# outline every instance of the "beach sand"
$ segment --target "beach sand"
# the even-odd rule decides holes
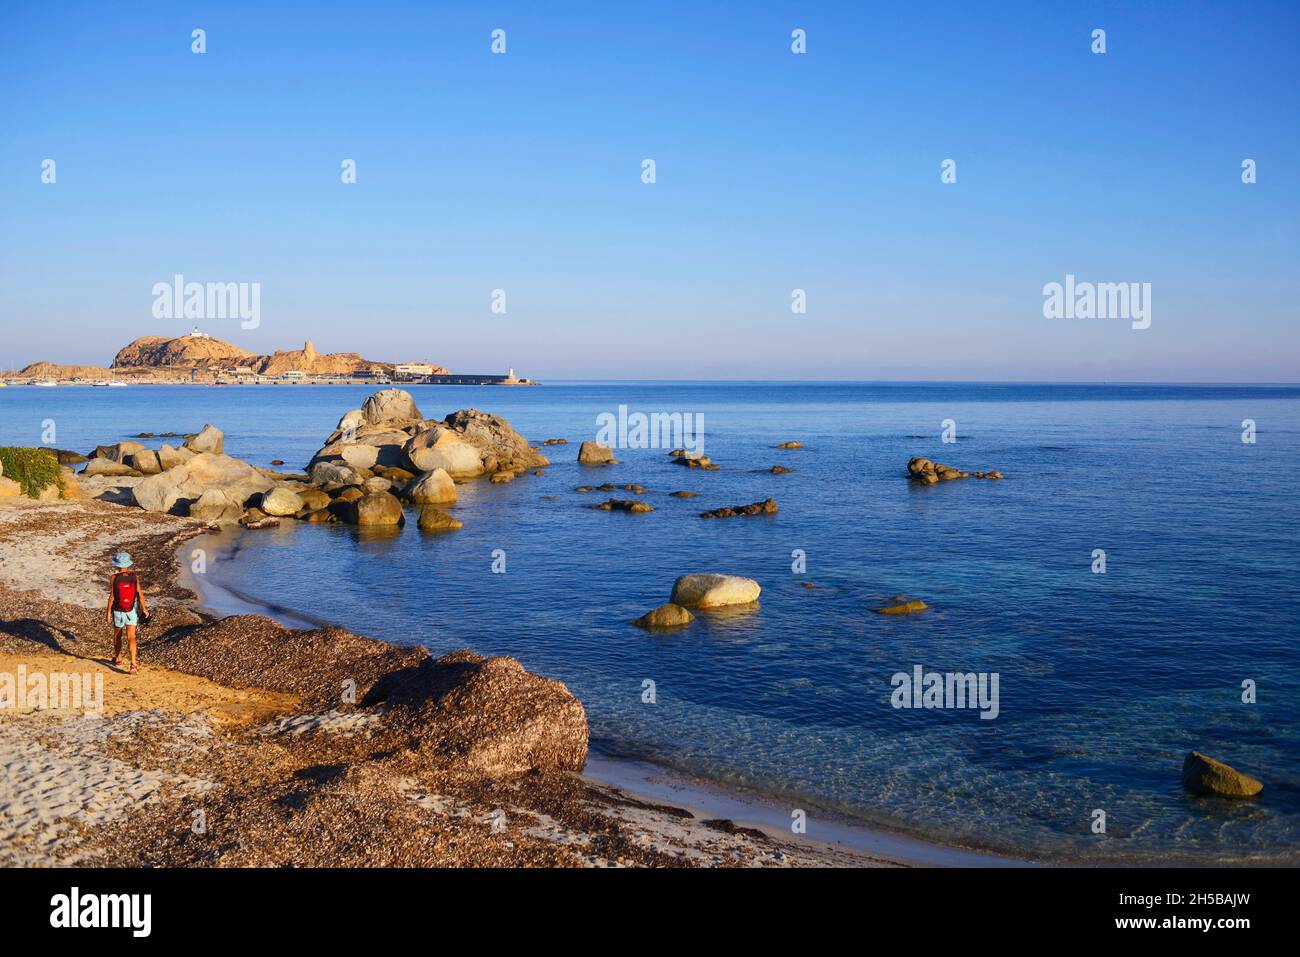
[[[329,706],[315,689],[324,674],[341,661],[375,687],[422,652],[335,631],[290,632],[259,616],[214,620],[180,578],[175,552],[205,527],[189,519],[146,513],[125,504],[121,479],[86,483],[92,501],[42,503],[13,498],[0,504],[0,674],[69,674],[102,681],[101,710],[0,707],[0,865],[239,866],[887,866],[920,860],[922,855],[874,853],[864,845],[789,835],[769,821],[753,827],[710,815],[703,792],[692,794],[694,810],[628,789],[625,782],[553,770],[514,774],[476,773],[426,760],[426,751],[392,746],[393,723],[384,706]],[[103,619],[109,556],[125,547],[142,571],[154,618],[140,637],[142,673],[132,676],[111,666],[111,633]],[[203,658],[185,655],[201,639]]]

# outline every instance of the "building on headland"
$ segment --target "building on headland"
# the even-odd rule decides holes
[[[416,381],[428,384],[464,385],[538,385],[534,380],[516,377],[514,369],[510,369],[506,374],[455,374],[451,373],[443,374],[436,374],[422,377]]]
[[[434,371],[434,367],[428,363],[400,363],[394,366],[394,371],[397,376],[425,376],[432,375]]]

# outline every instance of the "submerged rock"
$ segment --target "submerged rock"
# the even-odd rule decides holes
[[[803,448],[803,443],[795,439],[790,441],[784,442],[776,445],[775,448],[780,449],[799,449]]]
[[[896,595],[881,607],[874,609],[877,613],[887,615],[900,615],[921,613],[927,611],[929,606],[919,599],[914,599],[901,595]]]
[[[778,506],[776,500],[771,497],[763,501],[730,507],[725,507],[711,510],[701,513],[702,518],[718,518],[772,514],[778,513]]]
[[[652,506],[643,502],[631,500],[610,499],[603,503],[590,506],[592,509],[609,511],[616,510],[632,513],[648,513],[654,510]]]
[[[634,625],[649,629],[682,627],[695,619],[691,612],[682,606],[668,602],[649,612],[634,621]]]
[[[431,505],[424,505],[420,511],[417,526],[421,531],[430,532],[440,532],[457,530],[463,528],[463,523],[447,513]]]
[[[1193,750],[1185,758],[1181,777],[1184,788],[1195,793],[1225,797],[1241,798],[1255,796],[1263,790],[1263,784],[1259,780],[1241,772],[1224,763]]]
[[[749,604],[758,600],[762,589],[757,582],[748,578],[722,574],[687,574],[678,578],[673,587],[671,602],[684,607],[708,608]]]
[[[690,468],[705,470],[718,470],[719,466],[713,462],[710,458],[699,453],[685,453],[674,458],[672,463]]]

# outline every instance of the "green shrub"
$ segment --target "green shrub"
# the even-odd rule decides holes
[[[35,498],[41,489],[51,484],[57,485],[62,496],[64,488],[63,478],[56,455],[48,450],[33,448],[0,447],[0,464],[3,468],[3,476],[19,483],[25,495]]]

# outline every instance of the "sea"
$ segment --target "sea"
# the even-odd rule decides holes
[[[528,669],[563,681],[585,704],[594,748],[762,795],[810,821],[832,816],[930,841],[1048,863],[1298,863],[1300,855],[1300,386],[778,382],[603,382],[511,387],[411,386],[426,418],[468,407],[500,414],[531,440],[569,439],[544,450],[553,465],[508,484],[464,483],[453,512],[465,525],[455,534],[371,533],[344,525],[298,525],[219,536],[204,573],[209,591],[301,622],[322,622],[440,653],[463,647],[517,657]],[[0,391],[0,444],[89,449],[143,432],[193,432],[209,421],[225,431],[227,453],[259,465],[301,469],[346,411],[360,406],[370,387],[254,386],[9,387]],[[667,448],[616,448],[616,466],[579,466],[577,448],[624,406],[624,414],[680,413],[697,427],[715,472],[673,465]],[[630,622],[668,599],[676,577],[692,572],[744,575],[762,584],[760,606],[737,614],[702,614],[681,630],[649,633]],[[1263,780],[1263,794],[1247,801],[1197,797],[1181,788],[1181,765],[1195,749]],[[996,677],[996,708],[962,707],[951,697],[903,708],[901,689],[916,672]],[[1005,476],[920,486],[906,479],[911,456]],[[603,482],[644,485],[651,514],[591,510],[610,494],[574,489]],[[775,498],[776,514],[704,520],[701,510]],[[898,617],[875,613],[895,594],[923,599],[929,611]]]

